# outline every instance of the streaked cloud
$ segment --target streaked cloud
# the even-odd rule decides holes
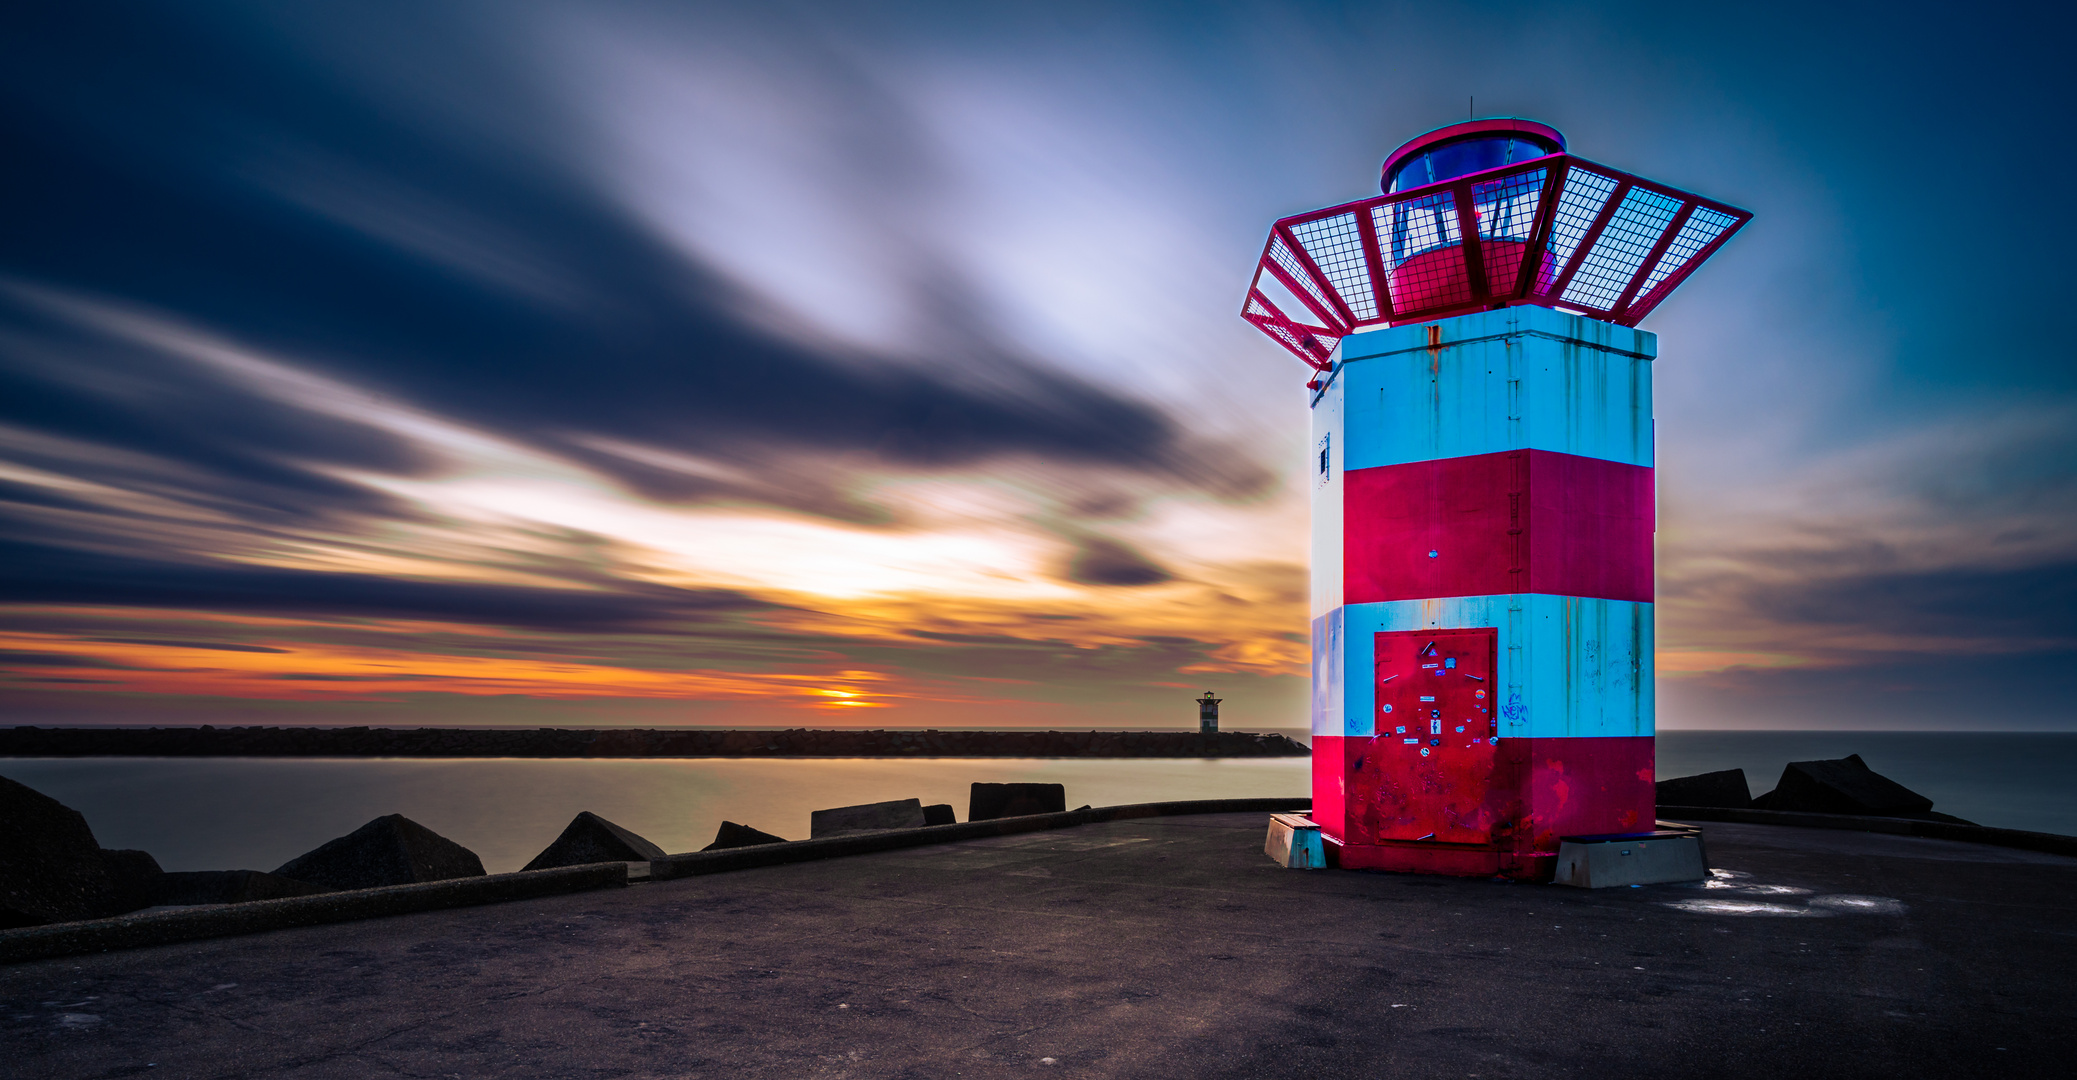
[[[1301,374],[1233,316],[1245,271],[1273,217],[1366,193],[1385,149],[1480,102],[1556,122],[1585,154],[1754,207],[1755,225],[1658,313],[1662,721],[1677,724],[2070,724],[2076,371],[2048,314],[2071,225],[2050,215],[2020,233],[1979,228],[1945,172],[1900,164],[1913,146],[2036,145],[2057,89],[1991,93],[1992,79],[1921,86],[1911,56],[2011,74],[2050,37],[1896,11],[1729,20],[1645,7],[1279,9],[517,3],[315,9],[136,7],[113,37],[97,15],[42,9],[0,45],[8,205],[37,208],[0,224],[0,692],[18,717],[468,718],[480,722],[777,722],[858,714],[875,723],[1187,723],[1184,701],[1214,677],[1242,722],[1298,725],[1304,696],[1305,421]],[[1962,686],[1994,669],[2014,688],[1989,720],[1958,715]]]

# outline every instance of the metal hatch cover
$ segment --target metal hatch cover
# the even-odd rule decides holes
[[[1359,793],[1361,825],[1369,837],[1356,841],[1421,840],[1446,843],[1489,844],[1497,818],[1489,804],[1494,778],[1498,732],[1493,685],[1498,628],[1378,632],[1374,637],[1375,675],[1375,737],[1349,779],[1351,793]]]

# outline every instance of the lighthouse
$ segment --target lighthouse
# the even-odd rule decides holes
[[[1750,220],[1748,212],[1571,155],[1556,128],[1515,118],[1455,124],[1414,138],[1384,160],[1380,196],[1285,218],[1272,227],[1241,314],[1310,367],[1312,814],[1333,864],[1347,868],[1548,879],[1562,836],[1649,831],[1654,821],[1654,439],[1652,376],[1658,342],[1637,324]]]

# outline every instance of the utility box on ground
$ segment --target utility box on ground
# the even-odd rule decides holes
[[[1593,836],[1567,836],[1561,840],[1554,877],[1554,883],[1592,888],[1701,881],[1709,876],[1701,834],[1697,831],[1654,831],[1642,833]]]
[[[1326,866],[1325,855],[1318,824],[1299,814],[1280,813],[1272,815],[1265,843],[1265,853],[1280,866],[1295,869],[1320,869]]]

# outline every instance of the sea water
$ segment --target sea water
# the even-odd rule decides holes
[[[103,847],[149,850],[166,870],[271,869],[384,813],[400,813],[477,852],[489,873],[517,870],[555,839],[576,813],[588,810],[648,838],[668,852],[694,851],[710,843],[724,818],[791,839],[807,839],[812,810],[904,798],[951,805],[966,819],[972,782],[1062,782],[1070,807],[1184,799],[1307,795],[1309,758],[1252,759],[363,759],[137,758],[0,759],[0,773],[82,811]]]
[[[149,850],[167,870],[271,869],[382,814],[401,813],[478,852],[490,872],[517,870],[553,840],[576,812],[590,810],[678,853],[706,845],[724,818],[793,839],[804,838],[814,809],[903,798],[951,804],[964,820],[970,782],[1038,781],[1065,784],[1068,806],[1309,794],[1309,760],[1299,759],[348,759],[152,758],[0,759],[0,772],[82,811],[103,846]],[[2077,734],[2019,734],[1673,731],[1658,737],[1658,773],[1661,778],[1743,767],[1755,795],[1771,789],[1787,761],[1861,754],[1871,767],[1934,799],[1937,809],[1988,825],[2077,835]]]
[[[1677,731],[1659,733],[1656,770],[1660,779],[1741,767],[1755,796],[1774,789],[1787,762],[1839,758],[1858,753],[1870,768],[1934,800],[1934,809],[1987,826],[2077,835],[2077,733]]]

